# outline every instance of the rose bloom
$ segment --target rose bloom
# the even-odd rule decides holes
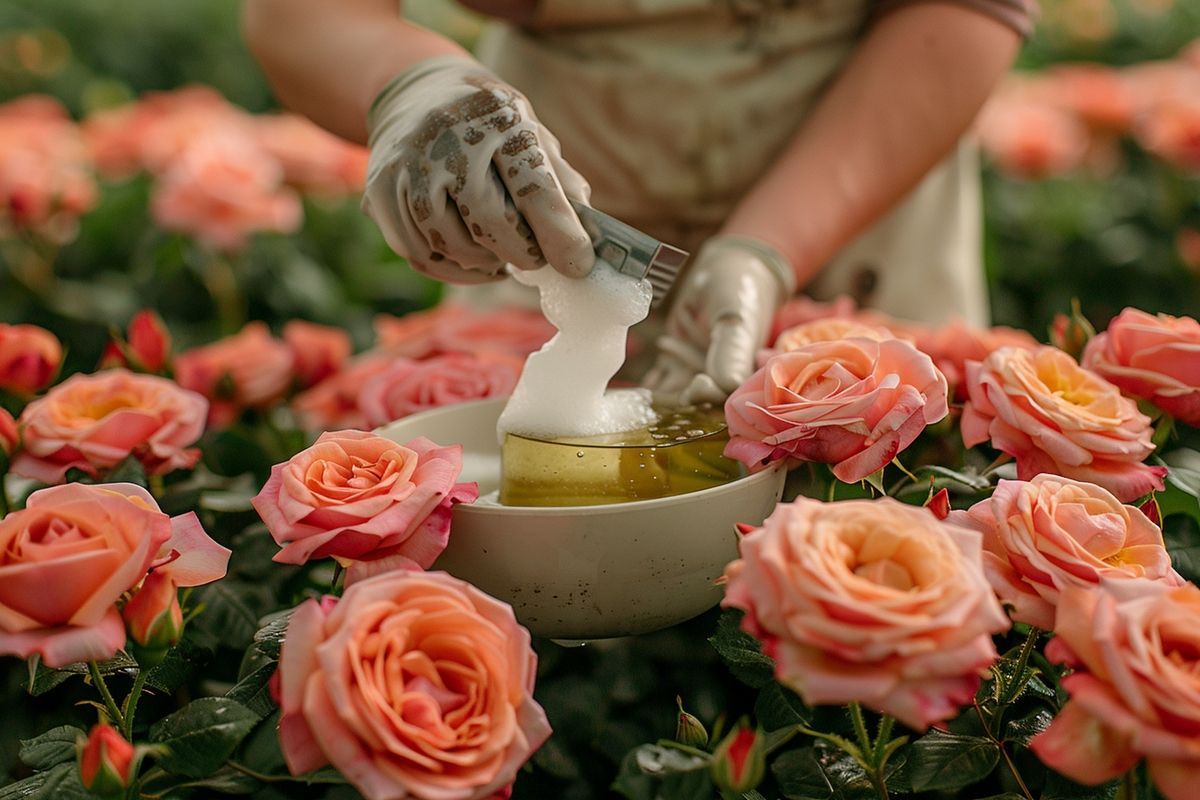
[[[151,213],[158,226],[194,237],[209,247],[228,252],[242,250],[251,234],[264,231],[284,233],[294,232],[303,220],[299,196],[283,184],[283,170],[248,135],[217,131],[195,139],[161,176],[151,198]]]
[[[927,356],[905,341],[852,338],[811,344],[773,357],[730,396],[724,407],[731,437],[724,455],[741,461],[754,471],[780,458],[788,458],[832,464],[836,478],[854,483],[885,466],[930,424],[940,420],[948,413],[946,380]]]
[[[981,146],[1002,171],[1019,177],[1037,179],[1066,174],[1080,166],[1088,153],[1090,138],[1086,126],[1074,115],[1048,103],[1015,98],[1003,92],[994,96],[985,107],[977,123]]]
[[[982,362],[967,363],[968,400],[961,421],[963,442],[968,448],[990,439],[992,447],[1016,458],[1018,478],[1028,480],[1040,473],[1050,473],[1098,484],[1125,503],[1162,487],[1166,469],[1141,463],[1153,450],[1150,420],[1112,384],[1100,376],[1079,366],[1070,356],[1054,347],[1044,346],[1032,351],[1014,347],[1000,348]]]
[[[362,191],[365,182],[368,154],[366,149],[327,132],[305,118],[294,114],[270,114],[252,118],[255,137],[262,149],[282,166],[285,182],[301,191],[332,198],[345,196]]]
[[[77,127],[58,100],[42,95],[29,95],[0,105],[0,231],[5,228],[29,231],[58,243],[68,242],[75,234],[79,217],[95,205],[97,193],[87,152]]]
[[[367,352],[349,360],[341,370],[331,375],[312,387],[299,393],[292,399],[291,408],[302,429],[310,431],[319,431],[345,429],[366,429],[370,427],[359,404],[359,396],[363,388],[373,377],[386,371],[397,360],[392,356],[376,352]]]
[[[1102,580],[1153,579],[1177,585],[1183,580],[1172,568],[1161,530],[1139,509],[1124,504],[1100,486],[1041,473],[1028,482],[1001,480],[992,496],[964,511],[951,511],[947,521],[983,533],[983,564],[987,575],[1000,599],[1012,608],[1012,619],[1047,630],[1053,626],[1056,606],[1061,592],[1068,586],[1093,587]]]
[[[392,555],[400,555],[424,568],[430,566],[447,544],[452,503],[474,501],[478,495],[477,485],[455,483],[462,467],[462,446],[441,447],[421,436],[404,445],[370,433],[348,430],[323,433],[314,444],[286,462],[273,467],[270,478],[252,502],[276,542],[283,548],[273,559],[278,562],[296,564],[331,556],[344,560],[374,559]]]
[[[230,425],[245,408],[266,408],[280,400],[291,385],[294,360],[292,349],[272,336],[263,322],[250,322],[237,334],[210,344],[190,349],[179,354],[175,360],[175,376],[180,385],[204,395],[210,400],[209,424],[215,426]]]
[[[1164,314],[1151,315],[1134,308],[1126,308],[1110,322],[1106,330],[1090,340],[1081,359],[1083,366],[1096,372],[1128,394],[1145,399],[1189,425],[1200,425],[1200,323],[1189,317],[1175,317]]]
[[[1004,346],[1011,346],[1032,349],[1039,347],[1040,343],[1026,332],[1003,326],[980,328],[967,325],[960,320],[955,320],[938,328],[929,328],[917,334],[914,342],[917,348],[930,356],[936,366],[945,375],[956,401],[963,402],[967,399],[967,388],[964,382],[967,361],[981,361],[994,351]]]
[[[1061,681],[1070,698],[1046,730],[1031,740],[1031,748],[1044,763],[1077,782],[1096,785],[1126,773],[1145,757],[1153,783],[1168,800],[1193,800],[1196,796],[1196,776],[1200,766],[1200,630],[1200,589],[1190,583],[1177,588],[1150,581],[1125,581],[1095,589],[1073,588],[1064,591],[1059,602],[1054,637],[1046,647],[1046,657],[1075,670]]]
[[[1137,109],[1137,100],[1129,84],[1119,70],[1099,64],[1078,63],[1057,65],[1044,74],[1043,79],[1047,85],[1047,92],[1058,106],[1075,114],[1093,128],[1107,132],[1120,134],[1129,130]]]
[[[422,411],[462,402],[511,395],[521,372],[524,363],[516,357],[502,353],[485,351],[478,354],[452,353],[433,357],[423,361],[397,360],[385,371],[372,378],[363,385],[358,401],[368,425],[374,427]]]
[[[1200,173],[1200,100],[1193,96],[1162,104],[1149,113],[1140,118],[1135,128],[1135,137],[1146,149],[1178,168],[1193,173]]]
[[[23,432],[23,448],[12,463],[14,473],[48,483],[61,483],[68,469],[77,468],[95,477],[131,456],[140,461],[148,474],[159,475],[195,465],[201,451],[189,447],[202,436],[209,405],[205,397],[158,376],[135,374],[123,369],[113,369],[90,375],[78,373],[50,390],[45,396],[30,403],[18,418]]]
[[[507,353],[522,359],[541,348],[557,331],[538,310],[519,308],[501,308],[493,311],[451,316],[439,326],[435,340],[437,352],[466,352],[475,353],[487,351]]]
[[[281,338],[292,350],[296,378],[300,386],[306,389],[338,371],[351,353],[352,343],[348,334],[342,329],[295,319],[285,324]]]
[[[376,335],[376,347],[390,354],[419,360],[433,354],[439,349],[438,338],[440,330],[453,322],[464,320],[473,313],[464,307],[447,302],[429,309],[411,312],[399,317],[388,314],[377,314],[372,324]]]
[[[127,332],[129,351],[140,367],[150,372],[159,372],[166,368],[171,358],[172,343],[170,333],[161,317],[152,310],[144,309],[135,314],[129,324]]]
[[[14,325],[0,323],[0,389],[22,395],[31,395],[46,386],[57,375],[62,359],[62,347],[55,335],[39,326],[22,324]]]
[[[33,492],[23,510],[12,511],[0,521],[0,653],[26,657],[38,653],[46,665],[55,669],[78,661],[108,659],[125,645],[125,628],[116,605],[121,595],[139,584],[151,568],[166,571],[178,586],[196,586],[224,576],[230,551],[209,540],[193,512],[172,518],[161,511],[151,494],[133,484],[88,485],[73,483]]]
[[[878,341],[893,337],[892,333],[883,327],[873,326],[852,318],[829,317],[799,324],[781,332],[775,340],[773,347],[776,352],[789,352],[811,343],[855,337],[873,339]]]
[[[773,319],[768,341],[772,345],[785,330],[810,322],[823,319],[853,318],[857,311],[857,305],[851,297],[842,294],[829,303],[815,301],[803,294],[798,294],[785,302],[776,313]]]
[[[0,407],[0,454],[11,456],[20,447],[20,435],[15,421],[10,412]]]
[[[1007,629],[1010,624],[989,586],[981,565],[981,535],[937,520],[929,510],[889,499],[827,503],[801,498],[790,504],[780,504],[760,528],[747,533],[739,543],[740,557],[725,568],[727,583],[722,606],[744,609],[743,627],[763,642],[764,651],[775,659],[775,678],[797,691],[809,704],[841,704],[857,700],[920,731],[955,714],[961,704],[971,701],[986,668],[998,658],[991,636]]]
[[[279,667],[280,745],[290,771],[297,776],[331,763],[367,800],[477,800],[503,794],[520,768],[551,733],[544,712],[532,697],[537,661],[528,632],[517,623],[511,608],[448,574],[400,570],[351,583],[341,599],[308,600],[293,612],[283,643]]]

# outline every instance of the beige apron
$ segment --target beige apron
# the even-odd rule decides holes
[[[590,181],[594,205],[662,239],[695,252],[705,238],[711,236],[789,142],[820,93],[850,55],[862,32],[871,3],[861,0],[542,0],[538,19],[525,29],[497,23],[488,26],[477,47],[478,58],[527,95],[543,123],[560,138],[566,159]],[[898,206],[843,250],[804,291],[821,300],[848,293],[862,304],[902,318],[938,323],[955,316],[975,324],[987,324],[987,311],[981,242],[978,167],[973,146],[964,142]]]

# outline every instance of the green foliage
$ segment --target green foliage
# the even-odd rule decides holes
[[[743,612],[734,609],[730,609],[723,612],[718,621],[716,633],[708,640],[736,678],[752,688],[761,688],[771,681],[774,671],[774,661],[762,651],[760,643],[753,637],[739,627]]]
[[[65,725],[56,727],[32,739],[22,741],[19,756],[26,765],[35,770],[45,770],[66,762],[75,762],[77,742],[86,736],[86,730],[73,726]]]
[[[236,701],[226,698],[207,697],[195,700],[156,723],[150,729],[150,741],[165,746],[165,751],[158,755],[157,762],[163,769],[182,776],[204,778],[219,769],[258,722],[258,715]]]

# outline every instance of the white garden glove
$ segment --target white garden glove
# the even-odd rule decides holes
[[[665,332],[658,342],[658,357],[643,383],[656,394],[672,397],[682,403],[721,402],[754,372],[756,354],[765,343],[774,315],[781,304],[794,292],[796,281],[792,267],[782,255],[761,241],[747,237],[724,235],[709,239],[700,250],[678,289],[667,317]]]
[[[390,246],[420,271],[441,281],[464,284],[502,279],[506,262],[522,269],[534,269],[549,263],[562,273],[576,278],[588,273],[595,259],[591,244],[567,198],[586,202],[591,193],[588,183],[562,159],[559,143],[535,116],[526,98],[474,61],[457,55],[426,60],[400,74],[378,95],[368,117],[370,154],[363,208],[381,229]]]

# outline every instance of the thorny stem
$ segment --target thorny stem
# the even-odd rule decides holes
[[[116,703],[95,661],[88,661],[88,667],[91,678],[102,698],[109,714],[115,724],[124,731],[125,719]]]
[[[869,762],[861,764],[881,800],[889,800],[889,793],[883,773],[881,758],[885,744],[885,735],[890,732],[891,725],[884,722],[891,719],[886,714],[880,721],[880,739],[873,744],[868,733],[860,704],[852,701],[849,705],[850,716],[864,761]]]
[[[1033,796],[1025,783],[1016,766],[1003,743],[994,736],[979,704],[977,700],[973,704],[981,723],[985,736],[996,745],[1008,769],[1017,783],[1026,800],[1034,800]]]

